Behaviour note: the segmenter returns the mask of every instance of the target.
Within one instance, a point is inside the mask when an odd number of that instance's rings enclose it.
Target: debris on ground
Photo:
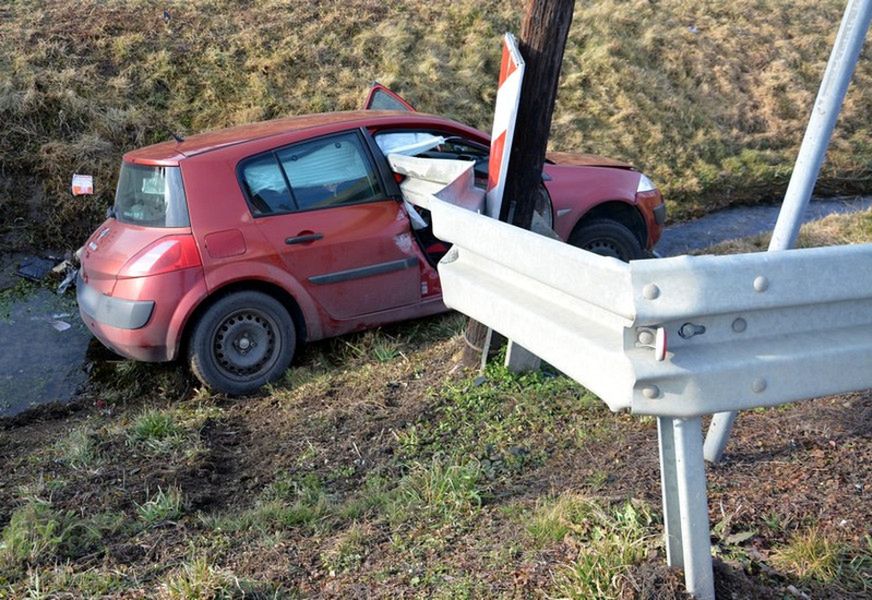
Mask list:
[[[34,256],[29,256],[20,262],[16,274],[21,277],[37,282],[42,281],[52,270],[55,266],[57,261],[51,259]]]

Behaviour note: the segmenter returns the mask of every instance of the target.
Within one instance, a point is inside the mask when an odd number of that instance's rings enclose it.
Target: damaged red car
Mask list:
[[[375,87],[369,99],[370,110],[298,116],[215,131],[134,150],[123,157],[114,205],[107,219],[81,248],[77,295],[82,320],[102,343],[122,356],[144,361],[187,360],[194,374],[210,388],[233,395],[249,393],[285,373],[299,344],[445,311],[436,264],[448,248],[425,226],[414,227],[386,155],[397,151],[423,158],[473,161],[476,181],[487,181],[489,135],[447,118],[415,112],[385,88]],[[649,179],[629,165],[599,156],[551,153],[543,173],[546,191],[536,211],[567,243],[625,261],[649,256],[661,233],[666,213],[661,194]]]

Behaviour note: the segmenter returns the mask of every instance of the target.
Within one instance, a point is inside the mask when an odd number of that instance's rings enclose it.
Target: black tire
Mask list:
[[[193,328],[188,351],[188,357],[191,370],[202,383],[212,389],[233,396],[249,394],[283,374],[289,366],[295,352],[296,333],[293,321],[285,307],[271,296],[255,291],[242,291],[223,297],[208,308]]]
[[[627,227],[622,224],[611,220],[604,219],[591,221],[580,226],[570,235],[569,243],[575,246],[603,256],[610,256],[626,262],[643,258],[644,252],[638,239]]]

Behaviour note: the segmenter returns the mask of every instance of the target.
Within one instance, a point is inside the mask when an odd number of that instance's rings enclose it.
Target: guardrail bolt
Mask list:
[[[769,280],[763,276],[759,276],[755,278],[753,283],[754,289],[758,292],[763,292],[767,290],[769,286]]]
[[[688,322],[681,326],[678,332],[680,337],[685,339],[689,339],[697,335],[705,334],[706,330],[706,327]]]
[[[650,346],[654,344],[655,340],[655,336],[654,332],[648,329],[645,329],[638,332],[637,338],[637,342],[643,345]]]
[[[761,377],[762,378],[756,378],[752,383],[751,387],[753,392],[758,393],[762,393],[767,387],[767,383],[765,379]]]
[[[643,297],[649,300],[653,300],[659,297],[660,293],[660,289],[657,285],[652,283],[653,284],[647,284],[643,289]]]
[[[732,330],[737,333],[743,333],[747,328],[747,323],[745,319],[741,318],[738,318],[733,321],[732,326]]]
[[[658,386],[654,385],[647,385],[641,390],[644,397],[648,399],[655,399],[660,397],[660,390]]]

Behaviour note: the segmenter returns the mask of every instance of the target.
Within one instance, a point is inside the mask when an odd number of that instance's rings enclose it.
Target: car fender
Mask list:
[[[267,262],[256,261],[241,261],[214,266],[210,271],[209,280],[222,282],[209,291],[209,298],[230,286],[246,282],[260,282],[276,286],[284,291],[295,301],[301,312],[306,328],[306,339],[310,341],[324,338],[322,323],[327,317],[319,308],[314,300],[301,283],[283,268]]]
[[[171,319],[167,332],[166,346],[167,350],[167,360],[173,360],[178,359],[183,335],[191,317],[202,303],[209,295],[205,280],[202,276],[195,285],[191,287],[178,303]]]
[[[568,239],[574,229],[581,219],[593,209],[608,202],[621,202],[637,208],[635,193],[640,175],[637,171],[604,167],[557,165],[547,165],[545,171],[551,178],[545,184],[551,198],[554,213],[555,231],[564,240]]]

